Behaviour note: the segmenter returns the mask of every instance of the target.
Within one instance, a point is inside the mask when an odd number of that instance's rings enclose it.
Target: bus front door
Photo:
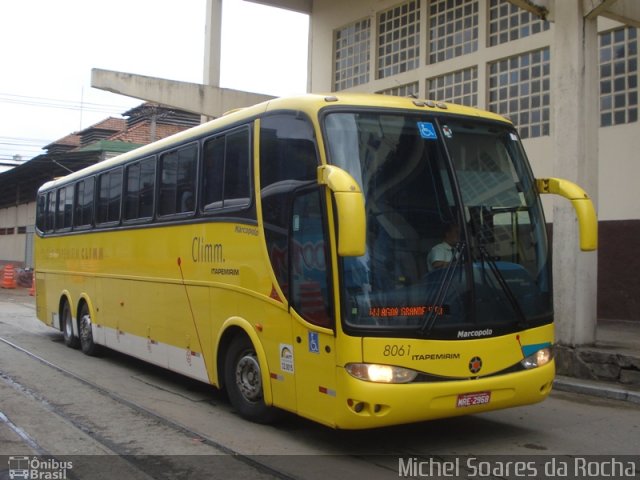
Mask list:
[[[309,188],[297,193],[293,201],[290,244],[291,294],[291,310],[293,329],[293,357],[292,361],[295,371],[298,413],[322,423],[330,423],[335,410],[336,392],[335,343],[333,309],[331,298],[330,268],[328,240],[321,189]]]

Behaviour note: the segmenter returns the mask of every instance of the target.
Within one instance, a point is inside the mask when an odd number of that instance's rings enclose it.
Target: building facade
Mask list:
[[[554,22],[546,21],[506,0],[428,0],[349,2],[323,0],[314,2],[311,17],[309,90],[315,92],[356,91],[415,96],[479,107],[507,116],[516,124],[537,177],[554,176],[554,130],[552,110],[554,95],[551,78],[554,50],[563,46],[554,44]],[[634,249],[640,245],[640,189],[635,185],[640,177],[640,125],[638,118],[638,29],[606,18],[598,17],[598,98],[584,98],[584,102],[597,102],[599,106],[599,124],[598,185],[595,197],[600,224],[600,248],[598,254],[598,317],[640,320],[640,263]],[[553,221],[552,200],[545,199],[547,222]]]

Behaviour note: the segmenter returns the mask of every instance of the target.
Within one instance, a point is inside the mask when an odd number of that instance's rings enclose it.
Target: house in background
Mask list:
[[[33,267],[32,245],[35,220],[35,201],[38,188],[46,182],[69,173],[187,129],[200,123],[200,115],[148,102],[122,113],[124,118],[109,117],[81,131],[72,133],[44,147],[46,153],[38,156],[0,175],[0,264],[11,263],[19,267]]]

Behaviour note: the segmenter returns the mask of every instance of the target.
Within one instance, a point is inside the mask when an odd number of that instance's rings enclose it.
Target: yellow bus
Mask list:
[[[271,422],[282,409],[335,428],[362,429],[474,413],[537,402],[549,395],[554,377],[552,287],[546,229],[539,193],[559,193],[576,205],[583,249],[595,249],[597,224],[591,202],[581,188],[560,179],[534,179],[514,125],[496,114],[444,103],[378,95],[338,94],[278,99],[234,112],[187,131],[105,161],[43,185],[38,192],[36,254],[37,317],[63,333],[65,343],[90,355],[105,346],[225,389],[236,412],[255,422]]]

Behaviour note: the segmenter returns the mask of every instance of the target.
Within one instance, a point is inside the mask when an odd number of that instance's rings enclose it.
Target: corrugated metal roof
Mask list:
[[[88,152],[70,152],[63,155],[51,155],[47,154],[38,156],[11,170],[0,175],[0,208],[6,208],[34,201],[39,187],[46,182],[93,164],[97,163],[102,160],[102,152],[98,151]]]

